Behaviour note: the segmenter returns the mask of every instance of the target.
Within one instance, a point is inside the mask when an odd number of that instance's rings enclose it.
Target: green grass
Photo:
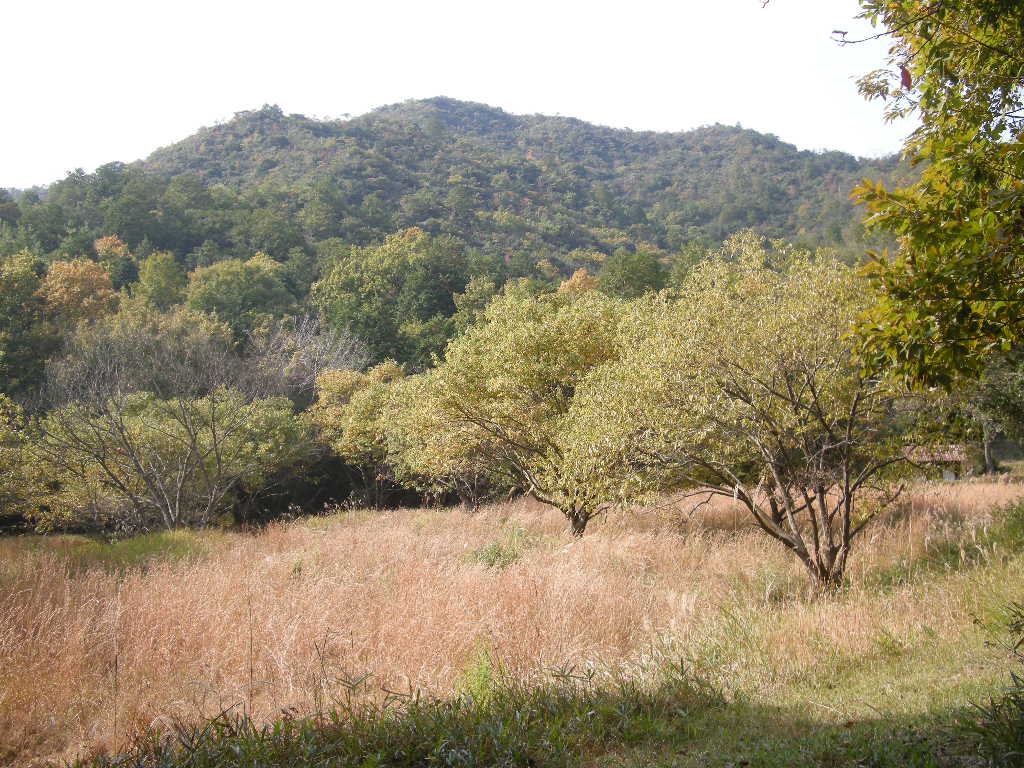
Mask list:
[[[678,665],[647,685],[628,679],[598,682],[591,676],[562,671],[548,684],[527,686],[511,681],[496,681],[481,699],[467,694],[449,699],[393,698],[377,706],[347,708],[343,702],[323,718],[286,718],[262,728],[230,712],[205,725],[179,726],[171,740],[153,733],[116,758],[98,757],[75,765],[92,768],[219,768],[228,766],[308,768],[390,766],[509,766],[567,768],[571,766],[774,766],[785,768],[828,766],[976,766],[977,739],[956,725],[957,711],[919,715],[873,715],[834,722],[792,705],[728,699]]]
[[[336,708],[322,717],[302,719],[285,718],[268,727],[258,727],[245,718],[227,713],[205,725],[179,727],[173,742],[154,736],[140,740],[130,752],[111,759],[101,757],[76,765],[103,766],[191,766],[195,768],[222,766],[358,767],[385,766],[570,766],[625,745],[666,741],[688,726],[691,711],[712,709],[721,706],[714,692],[695,683],[683,670],[667,671],[650,686],[625,677],[597,684],[592,676],[568,669],[557,672],[553,683],[529,686],[510,680],[495,681],[481,699],[468,694],[446,699],[392,697],[377,705],[352,705],[344,701],[336,702]]]
[[[532,535],[520,526],[513,525],[505,529],[501,536],[495,540],[467,554],[467,560],[482,565],[486,568],[504,568],[518,561],[526,551],[537,545],[537,537]]]
[[[207,553],[213,544],[228,534],[212,530],[202,531],[179,530],[141,535],[121,540],[109,540],[97,537],[70,534],[52,535],[26,535],[6,538],[0,541],[0,552],[4,548],[16,549],[21,553],[54,555],[64,561],[73,569],[84,569],[90,567],[100,567],[109,571],[120,571],[145,566],[154,562],[163,562],[197,558]]]

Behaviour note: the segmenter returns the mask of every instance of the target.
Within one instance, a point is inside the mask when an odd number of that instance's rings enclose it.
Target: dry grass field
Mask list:
[[[494,505],[474,515],[460,510],[357,511],[272,526],[256,534],[213,532],[169,535],[124,551],[72,537],[0,539],[0,763],[19,764],[115,750],[137,731],[175,718],[198,719],[232,708],[261,720],[321,710],[365,675],[361,696],[414,689],[443,695],[475,683],[496,669],[520,679],[540,679],[552,669],[593,666],[601,674],[635,674],[680,659],[731,696],[800,708],[801,712],[835,722],[882,712],[896,716],[957,705],[994,691],[1006,669],[1000,653],[987,647],[984,623],[1024,587],[1020,555],[985,536],[1007,504],[1024,496],[1024,486],[997,483],[923,484],[861,538],[851,562],[850,587],[827,600],[810,595],[800,565],[724,503],[686,516],[678,504],[618,513],[594,523],[582,540],[573,542],[560,515],[530,501]]]

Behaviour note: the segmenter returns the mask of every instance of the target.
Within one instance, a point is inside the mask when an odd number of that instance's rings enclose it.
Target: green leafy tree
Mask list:
[[[459,334],[464,332],[481,319],[486,308],[489,304],[498,294],[499,290],[494,280],[489,277],[481,276],[475,276],[467,284],[463,292],[454,295],[453,300],[456,308],[456,312],[452,319],[455,333]]]
[[[1021,342],[1024,331],[1024,260],[1024,5],[1014,0],[946,0],[924,3],[895,0],[862,0],[863,15],[893,39],[889,70],[879,70],[862,79],[861,88],[868,97],[888,99],[890,116],[915,114],[922,122],[904,146],[907,157],[923,165],[920,181],[910,187],[889,189],[881,183],[865,181],[855,192],[869,210],[868,226],[897,234],[900,243],[895,252],[874,253],[869,273],[881,297],[860,324],[867,359],[879,369],[891,366],[916,382],[948,384],[959,375],[979,375],[992,351],[1004,351]]]
[[[980,441],[984,471],[991,475],[998,470],[993,444],[1000,435],[1017,441],[1024,436],[1024,363],[1019,352],[1014,351],[1009,354],[991,356],[980,376],[972,380],[962,380],[941,399],[943,407],[937,414],[945,415],[949,425],[948,433],[964,441]]]
[[[584,382],[574,402],[572,431],[584,438],[587,448],[577,453],[599,467],[629,467],[620,487],[624,500],[647,498],[679,487],[698,500],[718,496],[734,499],[763,531],[795,554],[822,588],[841,585],[853,543],[878,510],[899,490],[888,479],[903,455],[894,432],[900,398],[886,383],[863,377],[853,357],[847,329],[868,302],[865,288],[848,267],[826,256],[784,250],[769,255],[758,238],[749,234],[734,238],[716,259],[692,270],[680,289],[680,299],[653,298],[637,305],[623,325],[622,358],[603,366]]]
[[[711,250],[698,243],[689,243],[681,248],[678,253],[674,254],[669,261],[671,265],[667,284],[674,286],[682,284],[690,270],[707,260]]]
[[[22,409],[3,394],[0,394],[0,519],[6,522],[12,519],[24,518],[32,512],[34,502],[39,490],[31,472],[25,446],[28,441]]]
[[[319,267],[316,256],[306,250],[298,248],[294,248],[289,251],[287,259],[283,265],[282,276],[285,283],[292,295],[299,299],[305,299],[312,285],[320,276]]]
[[[665,287],[669,273],[655,256],[644,251],[633,252],[620,248],[605,260],[599,274],[599,289],[609,295],[631,300],[649,292],[655,292]]]
[[[43,324],[45,304],[41,292],[43,266],[29,253],[23,251],[0,261],[0,391],[13,395],[23,395],[38,385],[47,354],[53,350],[56,342],[54,334]]]
[[[207,239],[201,245],[186,256],[185,262],[189,269],[196,269],[213,265],[222,259],[222,251],[213,240]]]
[[[393,361],[385,361],[365,372],[341,369],[326,371],[317,380],[317,401],[309,413],[312,423],[317,427],[320,439],[359,473],[365,502],[378,507],[383,502],[388,491],[395,483],[391,455],[388,444],[388,408],[393,384],[404,378],[403,368]]]
[[[1013,439],[1024,439],[1024,363],[1018,355],[992,361],[979,381],[977,389],[971,399],[990,435],[1001,433]]]
[[[0,221],[12,226],[16,224],[21,215],[21,211],[18,206],[17,203],[6,189],[0,189]]]
[[[172,253],[165,251],[158,251],[145,258],[139,267],[139,282],[135,293],[157,309],[165,310],[184,301],[188,278]]]
[[[338,259],[326,272],[324,278],[313,286],[312,297],[332,326],[348,328],[367,343],[374,360],[389,358],[419,365],[427,365],[455,330],[449,320],[455,313],[454,295],[464,290],[469,278],[466,257],[461,243],[450,237],[435,237],[415,227],[389,235],[381,245],[352,249],[348,255]]]
[[[400,484],[416,490],[428,498],[455,494],[462,503],[475,509],[485,500],[513,488],[501,472],[497,471],[488,450],[491,446],[489,437],[471,424],[454,425],[447,416],[443,401],[438,401],[441,391],[433,370],[395,382],[389,389],[382,422],[390,469]]]
[[[131,283],[136,281],[138,277],[138,264],[126,244],[116,236],[107,236],[93,241],[93,249],[101,264],[111,276],[113,286],[116,290],[120,290]]]
[[[191,274],[187,291],[187,304],[190,308],[215,314],[232,328],[238,339],[243,338],[257,328],[292,311],[294,307],[294,299],[285,286],[281,272],[281,265],[263,254],[258,254],[247,261],[228,259],[208,267],[200,268]]]
[[[550,293],[537,296],[513,289],[491,303],[478,323],[448,344],[444,362],[422,380],[407,402],[415,412],[398,420],[413,425],[399,442],[404,448],[404,463],[411,473],[439,479],[471,475],[484,468],[493,485],[518,489],[560,510],[569,520],[573,535],[581,536],[590,520],[603,511],[609,495],[606,473],[589,473],[590,465],[571,460],[576,454],[575,434],[567,417],[577,388],[592,369],[616,357],[616,328],[623,309],[620,302],[593,291],[582,293]]]

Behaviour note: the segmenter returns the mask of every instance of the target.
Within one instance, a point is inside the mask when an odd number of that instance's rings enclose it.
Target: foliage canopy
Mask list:
[[[480,321],[448,345],[443,363],[418,381],[417,389],[405,401],[413,411],[396,421],[407,426],[400,440],[408,470],[431,478],[472,477],[484,471],[495,485],[516,488],[563,511],[575,535],[581,535],[590,519],[603,510],[608,497],[601,475],[587,475],[588,466],[573,462],[574,438],[568,416],[578,386],[593,368],[616,357],[615,337],[623,303],[594,291],[550,293],[534,296],[512,288],[489,305]]]
[[[586,439],[591,463],[622,477],[621,494],[627,501],[682,487],[698,498],[729,496],[745,507],[759,527],[793,551],[820,585],[840,584],[853,540],[890,493],[885,472],[903,458],[894,433],[898,395],[883,382],[861,376],[845,334],[867,300],[865,288],[849,269],[826,254],[814,255],[786,248],[771,252],[751,233],[734,238],[710,261],[690,271],[675,299],[660,297],[636,304],[623,324],[621,359],[605,364],[584,382],[573,404],[574,433]]]
[[[980,375],[989,354],[1008,350],[1024,341],[1024,265],[1020,259],[1024,235],[1024,5],[1014,0],[940,0],[924,3],[895,0],[862,0],[863,16],[888,31],[893,41],[889,61],[895,71],[877,71],[862,79],[861,90],[870,98],[889,99],[891,115],[917,114],[922,124],[908,139],[904,153],[924,168],[919,182],[909,187],[889,189],[884,184],[865,181],[855,193],[869,208],[869,226],[894,232],[900,238],[897,251],[876,253],[869,272],[881,298],[861,322],[866,355],[878,370],[891,366],[916,382],[948,384],[959,375]]]

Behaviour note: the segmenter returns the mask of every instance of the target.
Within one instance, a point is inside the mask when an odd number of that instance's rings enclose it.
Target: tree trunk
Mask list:
[[[577,510],[572,510],[563,512],[570,521],[571,533],[574,538],[581,538],[585,531],[590,516],[585,511]]]
[[[845,574],[845,563],[833,557],[831,564],[819,556],[808,559],[805,563],[816,589],[820,593],[835,593],[843,586]]]
[[[992,450],[992,440],[988,434],[985,434],[983,441],[983,447],[985,467],[985,471],[986,475],[994,475],[996,471],[996,467]]]

